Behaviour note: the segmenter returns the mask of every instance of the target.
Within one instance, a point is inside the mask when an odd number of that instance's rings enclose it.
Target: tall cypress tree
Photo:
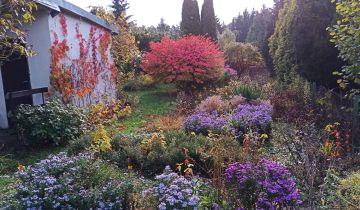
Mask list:
[[[262,10],[255,15],[252,26],[251,26],[247,35],[246,42],[251,43],[258,47],[260,50],[264,58],[266,65],[268,69],[272,75],[274,74],[273,69],[273,65],[271,57],[269,53],[269,39],[272,34],[273,34],[275,26],[275,22],[273,13],[271,8],[267,8],[263,6]]]
[[[201,15],[201,28],[202,34],[207,36],[211,38],[213,40],[217,40],[217,30],[215,13],[214,9],[213,0],[204,0],[204,2],[202,6]]]
[[[184,0],[182,10],[182,15],[181,30],[183,34],[183,35],[194,34],[192,35],[197,35],[201,34],[200,18],[199,9],[199,8],[197,0]]]

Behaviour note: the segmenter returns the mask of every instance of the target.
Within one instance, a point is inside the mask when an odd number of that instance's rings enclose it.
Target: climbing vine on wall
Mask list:
[[[78,22],[75,27],[76,37],[79,47],[79,58],[72,58],[68,55],[70,48],[67,41],[68,33],[68,29],[66,17],[61,14],[59,19],[63,36],[63,40],[60,41],[58,34],[53,31],[54,41],[51,48],[51,85],[56,92],[60,93],[65,103],[71,102],[72,98],[75,97],[82,99],[86,97],[90,97],[96,89],[99,83],[100,77],[104,82],[105,87],[116,82],[116,69],[114,65],[110,60],[109,49],[111,42],[111,37],[110,33],[96,26],[91,26],[88,39],[85,39],[80,29],[80,25]]]

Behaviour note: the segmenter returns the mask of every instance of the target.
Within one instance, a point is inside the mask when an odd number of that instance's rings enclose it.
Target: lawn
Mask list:
[[[123,133],[132,133],[138,131],[143,127],[149,122],[161,116],[167,115],[171,113],[175,109],[176,91],[177,91],[175,87],[171,85],[159,85],[159,86],[147,90],[135,91],[127,92],[132,97],[136,97],[140,100],[133,113],[128,117],[119,123],[125,125],[126,129]]]

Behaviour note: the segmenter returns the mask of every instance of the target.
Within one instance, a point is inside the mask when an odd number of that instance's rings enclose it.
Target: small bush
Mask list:
[[[264,105],[240,105],[234,112],[231,120],[231,130],[241,142],[245,134],[251,131],[256,132],[260,134],[265,134],[270,135],[271,131],[271,124],[272,120],[271,115],[271,107]]]
[[[123,90],[126,91],[136,91],[149,89],[155,87],[155,80],[149,75],[142,75],[140,76],[131,78],[125,81],[122,87]]]
[[[77,139],[83,132],[83,128],[85,120],[85,116],[80,108],[70,105],[64,105],[58,100],[53,100],[42,106],[20,105],[15,114],[16,127],[19,135],[28,144],[32,146],[39,145],[43,146],[48,144],[63,145],[67,143],[71,140]]]
[[[224,180],[225,185],[230,192],[231,206],[235,208],[256,209],[271,209],[284,208],[301,204],[301,200],[300,195],[296,188],[296,184],[288,170],[282,165],[274,161],[263,159],[256,165],[251,164],[253,163],[248,162],[244,164],[240,163],[235,163],[231,164],[225,169]]]
[[[230,65],[231,69],[232,68],[237,70],[239,76],[244,73],[248,73],[249,75],[253,75],[257,73],[258,73],[258,71],[263,69],[265,65],[261,54],[258,48],[251,44],[247,43],[234,43],[226,48],[225,51],[226,62]]]
[[[240,105],[246,104],[246,98],[242,96],[238,95],[237,96],[233,96],[233,97],[229,99],[229,105],[231,109],[232,110],[236,108]]]
[[[195,160],[200,164],[202,164],[198,150],[203,147],[206,151],[209,147],[209,140],[203,136],[199,135],[199,136],[188,135],[181,131],[172,131],[167,133],[139,134],[124,135],[124,134],[116,136],[112,141],[112,151],[103,155],[103,158],[115,163],[122,168],[128,168],[129,166],[134,170],[138,171],[146,177],[151,177],[162,172],[165,166],[169,165],[175,168],[176,164],[184,161],[188,156]]]
[[[199,104],[196,108],[197,111],[200,112],[209,112],[207,113],[216,112],[221,113],[228,112],[229,110],[229,104],[228,102],[223,100],[220,95],[214,95],[216,96],[211,96],[207,98]]]
[[[240,95],[244,97],[248,100],[250,101],[255,100],[261,97],[261,89],[257,88],[258,87],[251,85],[243,84],[233,88],[232,92],[234,96],[235,95]]]
[[[197,191],[196,188],[199,183],[196,183],[195,180],[188,179],[173,172],[172,171],[168,165],[164,171],[161,175],[156,176],[156,180],[160,183],[158,185],[143,192],[148,195],[155,197],[158,209],[160,210],[175,209],[196,209],[196,207],[200,205],[200,199],[199,194],[201,193]]]
[[[347,209],[352,210],[358,209],[360,205],[360,171],[358,171],[341,180],[340,181],[337,191],[337,194],[340,199],[340,203],[341,203],[343,209]]]
[[[113,100],[110,102],[100,102],[96,104],[92,104],[89,108],[87,115],[88,115],[86,123],[88,129],[94,129],[96,126],[101,125],[109,125],[114,123],[114,121],[117,121],[124,118],[128,116],[132,113],[132,109],[129,103],[119,100]]]
[[[39,209],[56,209],[60,208],[77,209],[99,209],[124,209],[129,208],[130,200],[130,196],[134,189],[132,182],[127,180],[130,177],[124,177],[116,168],[96,159],[91,154],[80,154],[74,157],[70,157],[63,153],[56,155],[51,155],[46,159],[32,167],[25,167],[17,172],[20,183],[17,189],[17,198],[19,202],[19,206],[13,206],[14,209],[32,208]]]

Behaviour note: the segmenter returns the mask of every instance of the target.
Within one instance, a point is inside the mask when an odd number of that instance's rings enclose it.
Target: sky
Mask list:
[[[166,23],[170,25],[178,25],[181,20],[181,12],[182,4],[183,0],[128,0],[130,7],[128,14],[133,15],[132,20],[135,20],[138,25],[143,25],[147,26],[156,25],[159,23],[161,18],[164,18]],[[269,7],[273,5],[273,0],[214,0],[214,6],[216,15],[223,21],[227,24],[231,22],[233,17],[235,17],[241,12],[247,8],[248,10],[252,10],[253,8],[257,10],[261,9],[262,5],[265,5]],[[66,0],[89,11],[88,6],[107,6],[111,4],[111,0]],[[203,0],[198,0],[200,9],[203,2]]]

